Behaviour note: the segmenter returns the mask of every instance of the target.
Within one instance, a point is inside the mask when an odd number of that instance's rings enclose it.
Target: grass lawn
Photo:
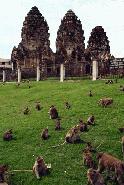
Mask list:
[[[99,145],[98,151],[102,151],[107,152],[121,159],[122,159],[121,146],[120,140],[123,134],[119,134],[118,127],[124,127],[124,93],[119,90],[119,86],[123,84],[123,80],[118,80],[118,83],[109,85],[104,83],[106,81],[97,81],[85,80],[74,82],[65,81],[63,84],[58,81],[52,80],[51,81],[31,82],[31,86],[30,90],[25,82],[19,88],[14,84],[6,84],[4,85],[0,84],[0,164],[7,163],[10,170],[17,169],[31,169],[37,156],[42,155],[46,163],[51,163],[52,168],[50,175],[44,177],[40,180],[37,180],[35,176],[30,172],[15,172],[12,178],[12,185],[66,185],[87,185],[87,180],[86,176],[87,168],[83,166],[82,154],[82,150],[85,146],[85,144],[68,144],[55,148],[48,148],[51,146],[64,142],[64,137],[67,131],[73,126],[78,123],[78,121],[81,117],[85,122],[90,114],[94,114],[96,126],[90,127],[89,132],[81,133],[82,140],[92,142],[93,145],[97,147]],[[60,132],[55,131],[55,125],[54,121],[49,119],[48,112],[49,108],[52,104],[56,107],[61,117],[61,122],[64,129]],[[103,108],[97,105],[98,100],[103,97],[110,97],[114,99],[113,105],[107,108]],[[13,133],[16,139],[9,142],[3,141],[2,137],[4,132],[11,128],[13,129]],[[46,141],[41,140],[40,135],[43,128],[48,126],[49,130],[50,138]],[[35,111],[35,103],[38,99],[44,108],[40,111]],[[71,110],[65,110],[64,105],[65,100],[71,104]],[[24,115],[23,110],[27,105],[31,110],[29,115]],[[89,90],[92,90],[94,96],[89,98],[88,94]]]

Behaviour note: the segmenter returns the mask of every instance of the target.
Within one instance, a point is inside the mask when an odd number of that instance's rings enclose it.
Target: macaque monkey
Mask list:
[[[94,162],[92,157],[92,153],[89,151],[85,149],[83,151],[83,161],[84,165],[90,168],[94,167]]]
[[[95,152],[96,152],[96,151],[90,142],[87,142],[87,145],[85,149],[86,151]]]
[[[46,128],[42,131],[41,136],[41,138],[45,140],[47,140],[49,136],[48,133],[48,128]]]
[[[66,143],[74,143],[72,144],[77,143],[79,143],[81,141],[79,133],[79,128],[78,130],[77,126],[73,127],[67,132],[67,133],[65,137],[65,141],[61,144],[55,145],[51,147],[54,148],[64,145]]]
[[[107,170],[109,172],[113,171],[115,172],[115,176],[117,181],[119,185],[123,185],[124,183],[124,162],[113,156],[109,154],[105,153],[98,153],[97,159],[99,160],[98,167],[98,171],[101,172],[105,170]]]
[[[105,185],[104,179],[102,175],[96,170],[92,168],[90,168],[90,170],[89,168],[87,172],[88,184],[91,185]]]
[[[124,132],[124,127],[122,127],[120,128],[117,129],[122,133]]]
[[[11,128],[10,130],[6,131],[3,135],[3,140],[5,141],[9,141],[13,139],[12,130]]]
[[[60,119],[56,119],[55,131],[56,130],[61,130],[61,126]]]
[[[103,98],[99,100],[98,104],[102,106],[102,107],[106,107],[112,104],[113,103],[113,99],[111,98]]]
[[[66,109],[70,109],[71,107],[69,103],[67,102],[65,102],[65,107]]]
[[[37,102],[35,107],[36,109],[36,110],[40,111],[41,109],[41,107],[40,102]]]
[[[37,158],[33,167],[33,171],[37,178],[38,179],[39,179],[43,176],[44,176],[48,174],[48,170],[47,166],[44,161],[44,159],[40,156],[38,157]]]
[[[120,91],[124,91],[124,86],[120,85]]]
[[[8,185],[6,181],[7,181],[7,171],[8,169],[6,165],[0,165],[0,185]]]
[[[50,114],[50,119],[57,119],[58,117],[58,113],[55,107],[52,105],[50,108],[48,113]]]
[[[105,82],[107,84],[113,84],[113,80],[107,80],[109,81]]]
[[[87,123],[89,125],[94,125],[95,118],[92,114],[89,118],[88,116]]]
[[[77,127],[77,129],[78,127],[81,132],[88,131],[87,124],[82,121],[84,120],[79,119],[79,125],[78,123]]]
[[[82,141],[81,140],[79,134],[79,130],[76,126],[72,128],[67,132],[65,139],[66,142],[69,143],[74,143]]]
[[[92,91],[90,90],[88,95],[91,97],[93,96]]]
[[[29,114],[30,111],[28,107],[26,107],[23,112],[25,115]]]

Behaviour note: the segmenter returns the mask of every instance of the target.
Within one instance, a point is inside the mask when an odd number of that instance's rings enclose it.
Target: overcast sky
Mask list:
[[[18,44],[21,40],[21,30],[25,17],[30,10],[32,6],[37,6],[40,11],[45,18],[49,26],[51,48],[55,51],[55,44],[57,33],[61,20],[65,14],[71,8],[82,22],[82,27],[84,31],[85,41],[85,47],[87,46],[87,42],[89,37],[92,30],[95,26],[103,26],[104,30],[105,30],[107,35],[110,42],[111,53],[116,57],[124,57],[124,0],[0,0],[0,58],[10,58],[13,46],[18,46]]]

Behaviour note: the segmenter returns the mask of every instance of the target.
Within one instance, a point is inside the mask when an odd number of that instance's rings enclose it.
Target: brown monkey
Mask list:
[[[92,114],[89,118],[88,116],[87,123],[89,125],[94,125],[95,118]]]
[[[36,109],[36,110],[40,111],[41,109],[41,107],[40,102],[37,102],[35,107]]]
[[[113,80],[109,80],[105,83],[108,84],[113,84]]]
[[[118,128],[118,129],[121,133],[124,132],[124,127],[120,127],[122,128]]]
[[[38,157],[37,158],[33,167],[33,171],[37,178],[38,179],[39,179],[43,176],[48,174],[48,170],[47,166],[44,161],[44,159],[40,156]]]
[[[49,136],[48,133],[48,128],[46,128],[42,131],[41,136],[41,138],[45,140],[47,140]]]
[[[54,106],[53,104],[50,108],[48,113],[50,114],[50,119],[57,119],[58,117],[58,113],[55,107]]]
[[[120,85],[120,91],[124,91],[124,86]]]
[[[56,123],[55,130],[60,130],[61,128],[61,126],[60,119],[56,119]]]
[[[7,176],[6,178],[7,174],[7,171],[8,169],[6,165],[0,165],[0,185],[8,185],[6,181],[7,179],[6,180]]]
[[[67,102],[65,102],[65,107],[66,109],[70,109],[71,107],[69,103]]]
[[[88,131],[87,124],[82,121],[84,120],[79,119],[79,125],[78,123],[77,127],[81,132]]]
[[[26,107],[23,112],[25,115],[29,114],[30,111],[28,107]]]
[[[90,142],[87,142],[87,145],[85,149],[86,151],[95,152],[96,152],[96,151]]]
[[[9,141],[13,139],[12,130],[11,128],[10,130],[6,131],[3,135],[3,140],[5,141]]]
[[[79,130],[76,126],[72,128],[67,132],[65,139],[66,142],[69,143],[74,143],[82,141],[81,140],[79,134]]]
[[[113,171],[115,172],[115,176],[119,185],[123,185],[124,183],[124,173],[123,175],[124,167],[124,162],[113,156],[109,154],[105,153],[98,153],[98,156],[97,157],[99,161],[98,166],[98,171],[101,172],[104,170],[107,170],[109,172]]]
[[[92,153],[88,150],[84,149],[83,152],[83,161],[84,165],[85,165],[90,168],[94,167],[94,162],[92,157]]]
[[[90,168],[90,170],[89,168],[87,172],[88,184],[91,185],[105,185],[104,179],[102,175],[96,170],[92,168]]]
[[[112,104],[113,103],[113,99],[111,98],[103,98],[99,100],[98,104],[102,106],[102,107],[106,107]]]
[[[93,95],[91,90],[90,89],[88,96],[92,97]]]

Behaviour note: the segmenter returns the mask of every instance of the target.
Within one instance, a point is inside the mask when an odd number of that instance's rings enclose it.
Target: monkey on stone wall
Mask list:
[[[47,166],[44,161],[44,159],[40,156],[38,157],[37,158],[33,166],[33,171],[37,178],[38,179],[39,179],[43,176],[47,175],[48,174],[48,170]]]

